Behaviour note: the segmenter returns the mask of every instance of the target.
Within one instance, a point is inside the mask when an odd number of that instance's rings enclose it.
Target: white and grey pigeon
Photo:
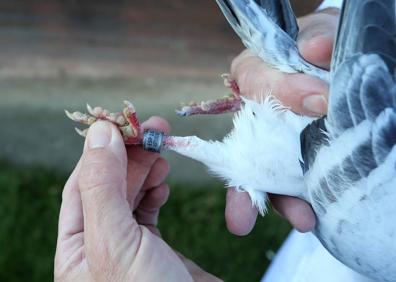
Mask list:
[[[395,0],[348,0],[344,2],[334,55],[330,74],[309,64],[299,56],[295,41],[298,30],[294,15],[287,0],[216,0],[227,19],[246,45],[270,65],[285,72],[302,72],[319,77],[330,82],[330,95],[328,116],[314,121],[309,118],[298,115],[283,107],[274,99],[267,97],[258,102],[245,99],[242,108],[234,117],[234,130],[221,141],[205,141],[195,137],[175,137],[174,146],[170,145],[170,149],[206,164],[211,172],[225,180],[229,186],[248,192],[254,204],[261,212],[265,212],[267,193],[295,196],[305,200],[311,204],[317,217],[317,225],[314,233],[331,254],[351,268],[377,281],[396,282],[396,85],[395,80],[396,58],[396,9]]]

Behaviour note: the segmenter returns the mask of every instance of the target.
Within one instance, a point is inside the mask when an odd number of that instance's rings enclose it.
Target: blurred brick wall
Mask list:
[[[177,75],[212,75],[224,66],[225,59],[229,59],[242,49],[241,44],[230,28],[213,0],[187,1],[178,0],[164,1],[145,1],[139,0],[119,1],[21,1],[8,0],[0,2],[0,61],[2,65],[0,76],[27,76],[31,75],[50,76],[56,73],[101,75],[110,75],[109,72],[114,72],[118,75],[132,73],[138,68],[140,73],[156,71]]]

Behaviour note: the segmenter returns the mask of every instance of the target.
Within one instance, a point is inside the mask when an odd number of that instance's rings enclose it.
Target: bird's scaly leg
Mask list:
[[[239,88],[235,80],[232,80],[228,74],[223,74],[222,77],[224,80],[224,85],[232,90],[232,94],[216,100],[204,101],[200,103],[192,102],[185,106],[183,106],[181,110],[177,111],[178,114],[182,116],[200,115],[215,114],[221,114],[229,112],[235,112],[240,110],[242,101],[240,94]]]

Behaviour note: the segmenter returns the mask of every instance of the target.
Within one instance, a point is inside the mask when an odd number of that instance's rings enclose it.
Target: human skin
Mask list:
[[[170,248],[161,238],[160,233],[156,226],[160,207],[166,202],[169,194],[169,188],[164,182],[169,169],[168,163],[157,154],[147,152],[140,148],[131,146],[126,149],[118,128],[109,122],[99,121],[90,127],[81,159],[66,184],[62,196],[62,203],[60,211],[54,273],[55,281],[198,281],[205,282],[221,280],[203,271],[199,267]],[[169,125],[162,119],[154,117],[142,124],[143,128],[169,132]]]
[[[302,74],[286,74],[269,67],[258,57],[248,50],[245,50],[232,61],[230,73],[239,86],[241,94],[247,97],[255,97],[257,93],[267,93],[271,89],[271,94],[281,101],[283,105],[291,108],[294,112],[312,116],[320,116],[326,113],[329,88],[326,83],[317,78]],[[302,17],[298,19],[300,30],[298,41],[299,52],[305,59],[313,64],[329,70],[334,41],[340,13],[338,9],[331,8]],[[253,206],[247,193],[238,192],[234,189],[229,189],[227,193],[227,200],[225,214],[228,229],[232,233],[240,236],[247,235],[254,227],[258,212]],[[309,232],[315,227],[316,219],[311,206],[307,203],[299,199],[285,196],[269,195],[270,200],[276,211],[284,217],[300,232]]]

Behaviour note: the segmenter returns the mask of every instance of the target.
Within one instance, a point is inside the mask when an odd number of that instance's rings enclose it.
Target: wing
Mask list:
[[[295,16],[290,5],[289,0],[215,0],[230,24],[234,30],[239,36],[246,47],[250,49],[261,58],[270,66],[286,73],[294,73],[301,72],[318,77],[328,82],[328,72],[312,65],[304,60],[299,54],[295,39],[297,38],[298,32],[298,28]]]
[[[395,0],[345,0],[342,9],[340,25],[338,31],[335,53],[334,53],[332,65],[333,72],[339,69],[340,65],[355,55],[370,54],[379,54],[381,58],[387,62],[389,68],[394,72],[395,60],[395,33],[396,29],[395,22]]]
[[[298,27],[296,18],[290,4],[289,0],[254,0],[254,2],[262,9],[258,14],[264,15],[268,17],[293,39],[296,39],[298,35]],[[238,31],[241,25],[240,19],[241,17],[240,11],[242,11],[242,15],[246,13],[248,16],[257,17],[257,15],[255,15],[249,10],[243,9],[252,1],[240,0],[235,1],[231,0],[215,0],[221,9],[227,19],[235,31],[240,35]]]
[[[375,123],[380,115],[388,108],[394,109],[395,91],[396,47],[396,31],[395,0],[346,0],[344,4],[332,66],[332,79],[328,120],[329,130],[332,136],[336,137],[349,129],[357,126],[365,120]]]
[[[346,0],[343,6],[334,55],[332,63],[330,96],[328,117],[321,127],[307,129],[302,134],[304,153],[303,159],[307,161],[304,165],[304,170],[308,170],[315,160],[317,149],[317,144],[325,144],[328,137],[333,140],[354,129],[365,122],[369,122],[371,133],[364,141],[365,145],[358,146],[350,157],[349,163],[354,164],[354,168],[346,169],[355,173],[358,172],[360,177],[365,177],[370,171],[381,163],[393,147],[396,140],[396,115],[395,111],[396,101],[395,73],[396,65],[396,31],[395,0]],[[312,134],[316,131],[328,131],[328,134]],[[312,136],[320,136],[321,140],[313,140]],[[348,178],[356,178],[351,174]]]
[[[372,278],[376,281],[384,281],[385,276],[389,282],[395,278],[388,273],[396,273],[391,263],[394,259],[386,249],[390,247],[384,240],[374,245],[372,238],[381,238],[394,233],[396,226],[383,221],[389,231],[384,232],[378,219],[391,217],[394,210],[386,209],[384,204],[395,195],[396,129],[396,84],[395,80],[396,56],[396,35],[395,0],[345,0],[332,64],[329,109],[328,116],[320,130],[328,130],[322,136],[311,134],[329,142],[312,142],[305,157],[311,167],[305,175],[305,182],[308,188],[309,198],[318,220],[315,233],[327,249],[338,259],[351,268]],[[381,263],[375,264],[358,245],[353,245],[353,239],[362,241],[366,247],[372,248],[372,253],[381,254]],[[349,221],[352,227],[344,236],[337,229],[337,222]],[[310,130],[306,129],[303,134],[309,139]],[[345,239],[349,236],[352,240],[344,246]],[[322,143],[319,150],[315,145]],[[369,230],[375,230],[372,236]],[[310,126],[311,131],[315,131],[314,127]],[[311,154],[317,154],[314,159]],[[356,217],[352,216],[355,211]]]
[[[274,23],[275,23],[291,37],[292,39],[297,40],[299,30],[296,18],[294,13],[288,0],[255,0],[256,3],[265,10],[266,10]]]

